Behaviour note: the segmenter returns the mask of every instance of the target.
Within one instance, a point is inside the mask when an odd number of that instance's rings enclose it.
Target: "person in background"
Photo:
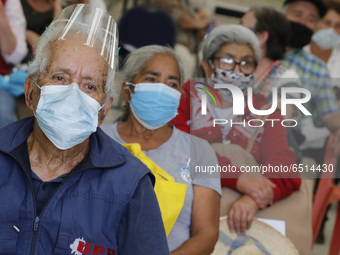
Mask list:
[[[286,0],[283,4],[283,11],[286,17],[291,22],[292,36],[285,57],[290,67],[296,71],[300,78],[302,87],[308,89],[311,94],[311,99],[306,105],[308,110],[312,113],[312,118],[308,117],[304,117],[301,121],[301,131],[307,141],[312,135],[308,128],[312,125],[317,127],[326,126],[335,136],[333,147],[336,153],[340,155],[340,113],[332,87],[328,70],[326,64],[320,59],[302,48],[309,43],[319,20],[326,14],[326,8],[324,4],[321,0]]]
[[[23,9],[27,24],[26,34],[26,38],[29,49],[29,53],[26,57],[23,63],[27,63],[31,60],[35,53],[34,45],[35,45],[40,36],[45,30],[62,9],[62,0],[20,0]]]
[[[215,148],[223,148],[216,151],[220,167],[233,165],[237,168],[254,165],[287,165],[296,163],[295,154],[288,146],[285,128],[280,125],[265,124],[259,127],[252,127],[248,125],[230,125],[231,121],[235,123],[242,123],[252,119],[259,119],[256,115],[250,112],[247,103],[244,109],[244,115],[233,115],[233,98],[227,90],[221,89],[216,90],[221,100],[221,105],[207,104],[206,114],[202,116],[202,97],[204,84],[214,87],[215,84],[233,84],[239,88],[247,95],[247,88],[254,85],[254,73],[260,58],[260,47],[258,37],[249,29],[240,25],[220,25],[213,29],[203,41],[203,56],[202,65],[206,79],[202,81],[189,80],[184,84],[179,109],[179,114],[172,122],[177,128],[207,140]],[[299,176],[295,175],[288,178],[284,175],[277,175],[254,173],[243,173],[239,170],[234,173],[229,172],[221,175],[222,196],[227,194],[227,187],[237,191],[242,194],[230,207],[228,213],[228,223],[230,230],[239,234],[243,233],[250,228],[252,220],[258,210],[262,210],[279,200],[287,197],[300,188],[301,180]],[[255,109],[260,109],[267,106],[268,100],[262,95],[254,92],[253,103]],[[227,119],[229,123],[213,126],[213,119]],[[277,110],[267,118],[283,120],[281,114]]]
[[[304,50],[315,55],[325,62],[329,71],[334,91],[339,105],[340,95],[340,85],[339,81],[340,75],[339,71],[340,69],[340,51],[339,47],[340,43],[340,3],[332,0],[330,1],[325,1],[327,11],[324,17],[320,20],[314,33],[310,44],[304,47]],[[318,164],[322,164],[325,153],[325,149],[327,138],[329,135],[329,129],[325,128],[315,128],[309,132],[313,134],[307,142],[302,145],[306,148],[304,152],[306,156],[314,159]],[[324,232],[325,223],[327,219],[326,215],[319,231],[316,241],[316,243],[324,243],[325,239]],[[337,173],[339,173],[339,169],[336,169]],[[340,181],[337,178],[335,182]],[[318,180],[315,187],[317,187]]]
[[[123,73],[122,95],[126,103],[126,112],[123,122],[112,124],[103,125],[102,129],[111,137],[121,143],[139,143],[143,153],[174,178],[176,182],[185,184],[187,188],[183,207],[175,223],[168,236],[168,242],[171,255],[182,254],[211,254],[218,239],[220,195],[221,191],[219,174],[208,174],[196,172],[196,167],[203,166],[216,166],[217,160],[214,152],[207,142],[179,130],[167,123],[176,115],[179,103],[181,87],[184,73],[182,65],[178,57],[171,48],[157,45],[151,45],[140,48],[129,55],[124,66]]]
[[[284,60],[284,56],[290,39],[291,33],[290,25],[284,15],[273,8],[265,6],[257,6],[255,7],[251,7],[245,15],[241,19],[241,24],[251,29],[256,35],[259,41],[261,50],[259,62],[254,74],[255,76],[255,83],[254,87],[256,92],[260,93],[267,97],[267,99],[271,101],[272,97],[271,93],[271,89],[275,87],[279,88],[286,85],[285,82],[289,83],[293,80],[288,78],[298,78],[298,74],[292,69],[288,68]],[[298,86],[298,84],[294,84],[294,86]]]
[[[200,43],[204,37],[208,28],[213,25],[213,21],[204,10],[195,8],[192,0],[143,0],[147,3],[151,2],[165,9],[172,17],[175,22],[177,30],[176,39],[175,52],[179,55],[184,66],[185,76],[185,80],[193,77],[197,68],[197,63],[198,51]]]
[[[338,90],[340,87],[338,80],[340,76],[339,70],[340,66],[340,4],[339,2],[333,0],[329,1],[325,1],[327,11],[324,17],[320,21],[317,26],[315,32],[312,37],[310,44],[304,47],[305,50],[312,53],[325,62],[329,71],[332,82],[333,87],[336,88],[337,99],[339,100],[340,98]]]
[[[27,54],[27,48],[25,38],[25,34],[26,22],[19,0],[1,0],[0,3],[0,74],[2,77],[11,73],[14,65],[18,64]],[[4,89],[0,89],[0,128],[15,121],[14,112],[16,104],[15,97],[8,90],[3,88]]]
[[[291,34],[290,24],[283,14],[271,7],[263,6],[257,6],[255,7],[251,7],[245,15],[241,19],[241,24],[251,29],[256,35],[259,41],[261,49],[259,63],[254,74],[255,78],[254,91],[263,95],[268,99],[269,103],[272,103],[273,96],[272,95],[273,88],[277,88],[280,96],[281,94],[281,87],[300,87],[300,80],[296,71],[288,67],[288,65],[284,59],[285,52],[289,42]],[[289,146],[294,149],[299,161],[301,158],[301,152],[299,146],[301,134],[296,128],[286,128]],[[287,119],[292,119],[297,117],[296,110],[293,105],[287,105],[287,113],[284,118]],[[290,97],[297,97],[293,94],[289,94]],[[278,106],[280,109],[281,104],[279,100]]]
[[[18,121],[0,130],[0,241],[2,254],[73,254],[84,253],[91,254],[100,253],[125,255],[138,254],[169,254],[164,228],[157,200],[153,188],[154,178],[149,169],[136,158],[125,148],[108,137],[99,127],[110,110],[113,98],[117,51],[116,24],[109,14],[100,9],[93,10],[87,5],[74,5],[64,9],[58,19],[49,26],[38,42],[35,57],[29,66],[29,76],[25,83],[25,93],[27,106],[34,112],[35,116]],[[96,15],[87,17],[93,11]],[[89,39],[93,44],[85,44]]]

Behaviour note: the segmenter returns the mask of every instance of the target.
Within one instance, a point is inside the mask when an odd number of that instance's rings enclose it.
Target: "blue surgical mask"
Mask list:
[[[76,83],[73,83],[69,85],[48,85],[40,87],[36,84],[41,90],[41,93],[39,101],[35,114],[40,128],[48,138],[58,149],[65,150],[73,147],[81,143],[97,130],[98,123],[98,111],[102,108],[97,101],[82,91]]]
[[[340,44],[340,36],[338,33],[337,34],[333,28],[328,28],[330,29],[322,29],[318,31],[313,34],[312,39],[321,49],[331,49],[337,45]]]
[[[181,93],[174,89],[162,83],[140,83],[135,85],[130,83],[129,84],[135,86],[134,92],[131,96],[131,100],[130,105],[132,113],[141,125],[150,130],[154,130],[160,128],[166,124],[178,114],[177,109],[179,105],[179,101],[181,96]]]

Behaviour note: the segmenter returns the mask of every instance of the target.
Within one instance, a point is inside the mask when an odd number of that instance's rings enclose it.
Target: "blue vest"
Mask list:
[[[125,243],[128,239],[130,225],[136,224],[131,222],[127,208],[138,187],[142,183],[148,183],[151,188],[148,168],[130,154],[127,150],[104,134],[99,128],[90,138],[90,146],[89,159],[87,163],[80,163],[59,186],[44,208],[40,216],[36,215],[31,176],[31,172],[26,143],[27,138],[33,127],[33,117],[19,121],[0,130],[0,254],[47,254],[129,254]],[[156,216],[155,220],[160,222],[161,229],[157,227],[152,231],[157,231],[164,241],[157,245],[164,251],[159,254],[169,254],[157,202],[155,196],[150,193],[152,204],[149,210],[154,211]],[[150,175],[153,182],[153,176]]]

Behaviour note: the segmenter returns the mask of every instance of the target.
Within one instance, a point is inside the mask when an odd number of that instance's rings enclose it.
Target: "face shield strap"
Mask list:
[[[212,62],[211,58],[208,62],[210,66],[213,70],[214,72],[216,68]]]
[[[132,95],[131,88],[130,90],[130,85],[136,87],[136,84],[135,84],[131,82],[127,82],[129,81],[125,82],[125,87],[124,88],[125,90],[129,90],[130,94],[131,95]]]

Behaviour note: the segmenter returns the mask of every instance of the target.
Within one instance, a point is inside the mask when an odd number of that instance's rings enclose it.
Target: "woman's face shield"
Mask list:
[[[58,40],[73,40],[86,45],[96,50],[106,61],[111,68],[115,70],[118,53],[118,33],[116,23],[110,14],[99,8],[95,8],[82,4],[75,5],[72,5],[63,9],[53,21],[39,39],[38,44],[43,40],[53,41]]]

